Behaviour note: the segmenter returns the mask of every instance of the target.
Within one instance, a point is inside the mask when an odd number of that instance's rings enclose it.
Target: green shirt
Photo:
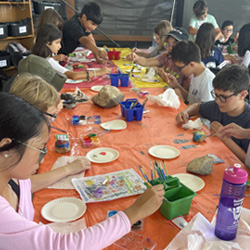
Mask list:
[[[201,20],[197,19],[197,17],[196,16],[192,16],[190,20],[189,27],[191,26],[193,28],[198,30],[200,26],[204,23],[209,23],[213,24],[214,28],[217,29],[219,27],[215,18],[215,17],[209,14],[208,14],[205,20]],[[194,41],[195,41],[196,35],[193,35],[189,34],[189,40]]]

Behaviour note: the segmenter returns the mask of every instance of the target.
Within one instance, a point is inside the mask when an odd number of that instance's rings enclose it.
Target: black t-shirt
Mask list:
[[[78,16],[80,15],[76,14],[69,20],[64,24],[63,28],[62,47],[59,53],[62,53],[66,55],[74,51],[76,47],[78,47],[80,44],[78,40],[82,37],[84,36],[88,36],[90,33],[88,32],[82,27],[80,22],[78,18],[80,17]]]
[[[233,38],[229,38],[224,44],[222,40],[222,42],[219,40],[218,39],[215,43],[216,46],[221,45],[223,46],[228,45],[232,45],[230,44],[234,43],[234,39]]]

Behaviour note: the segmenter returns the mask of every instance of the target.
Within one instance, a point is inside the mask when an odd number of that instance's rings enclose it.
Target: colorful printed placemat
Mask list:
[[[146,188],[143,181],[139,175],[132,169],[127,169],[121,171],[99,175],[81,178],[76,178],[72,179],[72,183],[82,198],[86,203],[91,202],[106,201],[134,195],[140,194],[144,192]]]

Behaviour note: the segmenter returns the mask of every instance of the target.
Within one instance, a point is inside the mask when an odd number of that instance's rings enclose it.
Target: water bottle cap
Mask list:
[[[242,169],[240,164],[234,164],[234,166],[233,167],[229,167],[225,169],[224,175],[224,179],[229,182],[235,184],[241,184],[245,183],[248,179],[248,174],[246,170]]]

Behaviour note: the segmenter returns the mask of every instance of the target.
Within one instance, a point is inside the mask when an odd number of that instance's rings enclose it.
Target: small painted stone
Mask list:
[[[198,142],[202,142],[206,137],[205,133],[202,131],[194,131],[193,134],[193,141]]]

